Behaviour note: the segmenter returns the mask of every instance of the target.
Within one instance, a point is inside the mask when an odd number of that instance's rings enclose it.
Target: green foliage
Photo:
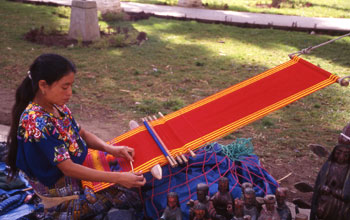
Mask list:
[[[110,22],[119,22],[123,21],[127,18],[127,14],[123,12],[112,12],[108,11],[108,12],[101,14],[101,18],[103,21]]]
[[[167,100],[167,101],[163,103],[163,107],[168,110],[175,111],[176,111],[184,107],[185,105],[184,101],[183,100],[179,98],[174,98],[176,99]]]
[[[143,100],[137,107],[137,110],[145,114],[145,115],[149,115],[158,113],[161,109],[161,106],[158,100],[154,99],[145,99],[147,100]]]
[[[113,36],[114,41],[112,41],[112,46],[118,47],[122,47],[126,45],[125,40],[125,36],[121,34],[116,34],[118,35]]]
[[[61,18],[68,18],[69,20],[71,12],[71,8],[69,7],[64,6],[60,6],[56,8],[58,9],[52,12],[53,15],[56,15]]]
[[[275,124],[268,118],[264,118],[261,120],[262,122],[263,127],[271,127]]]

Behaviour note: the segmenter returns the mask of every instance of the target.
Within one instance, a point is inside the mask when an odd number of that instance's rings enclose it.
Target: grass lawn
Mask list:
[[[74,97],[69,107],[83,120],[82,109],[88,109],[91,116],[98,117],[101,112],[109,116],[109,120],[119,121],[115,117],[116,111],[127,119],[137,119],[148,114],[160,111],[169,113],[183,107],[289,60],[288,54],[310,46],[319,44],[336,37],[325,35],[312,35],[302,32],[296,32],[268,29],[248,29],[222,25],[206,24],[190,21],[165,20],[151,17],[150,19],[136,22],[101,22],[101,27],[113,27],[125,25],[147,33],[149,40],[141,46],[133,46],[121,48],[113,48],[97,49],[89,47],[78,47],[68,48],[44,46],[25,41],[23,35],[33,27],[40,27],[60,29],[67,32],[70,20],[58,14],[69,14],[69,8],[31,5],[0,0],[0,87],[12,89],[16,88],[25,76],[33,59],[43,53],[57,53],[72,59],[77,65],[78,73],[74,89]],[[311,156],[306,145],[310,143],[319,143],[332,148],[337,138],[337,134],[349,120],[350,90],[337,84],[328,87],[275,112],[260,120],[239,130],[228,137],[232,139],[239,137],[252,137],[258,154],[266,159],[277,157],[282,160],[305,158],[312,165],[316,159]],[[326,46],[316,49],[309,55],[304,55],[303,58],[339,76],[350,74],[350,37],[347,37]],[[313,172],[317,171],[319,167],[314,167]]]
[[[272,3],[272,0],[202,0],[202,4],[207,8],[216,9],[224,9],[243,12],[266,13],[277,14],[294,15],[310,17],[323,17],[346,18],[350,18],[350,1],[346,0],[287,0],[282,3],[280,8],[272,8],[268,5]],[[178,0],[129,0],[135,2],[154,4],[158,4],[177,5]],[[128,0],[122,0],[127,2]]]

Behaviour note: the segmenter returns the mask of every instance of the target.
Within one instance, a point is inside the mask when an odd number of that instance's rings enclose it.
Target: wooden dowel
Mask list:
[[[189,148],[189,152],[194,159],[196,156],[196,154],[190,149]],[[165,116],[160,112],[157,113],[163,118]],[[182,157],[183,161],[185,161],[185,163],[189,162],[188,161],[186,157],[184,156],[186,159],[184,160]]]
[[[168,153],[170,160],[172,160],[173,164],[176,166],[178,165],[177,161],[175,159],[171,154],[169,150],[168,150],[166,146],[162,140],[159,136],[157,132],[154,130],[153,126],[149,124],[150,127],[160,142],[163,146],[166,152]],[[153,116],[153,117],[156,121],[157,117],[154,115]],[[148,116],[151,121],[153,119],[149,116]],[[179,162],[181,163],[180,160]]]
[[[132,170],[132,173],[134,173],[134,170],[132,161],[130,161],[130,165]]]
[[[151,135],[152,137],[155,141],[162,152],[168,160],[170,164],[172,167],[176,167],[178,165],[176,161],[172,157],[169,153],[170,153],[166,147],[164,143],[160,138],[154,129],[146,120],[147,119],[143,119],[143,122],[145,126]]]
[[[176,156],[177,161],[181,164],[183,164],[184,163],[180,156]]]
[[[186,163],[188,163],[188,161],[185,155],[183,154],[181,154],[181,156],[182,160]]]
[[[190,148],[189,151],[192,157],[195,158],[196,156],[196,155]]]

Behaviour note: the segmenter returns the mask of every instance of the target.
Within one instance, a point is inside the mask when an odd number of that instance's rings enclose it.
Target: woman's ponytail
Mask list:
[[[18,170],[16,166],[17,148],[18,143],[17,138],[17,132],[21,115],[31,100],[33,100],[36,91],[33,87],[33,83],[30,74],[22,81],[21,85],[17,88],[15,98],[15,103],[12,109],[11,127],[9,133],[7,140],[7,145],[9,149],[8,154],[7,160],[7,164],[10,168],[10,180],[17,174]]]

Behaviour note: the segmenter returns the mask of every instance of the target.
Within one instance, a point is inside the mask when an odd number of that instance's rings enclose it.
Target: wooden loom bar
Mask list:
[[[150,134],[164,155],[165,156],[172,167],[176,167],[178,165],[174,158],[171,155],[169,151],[166,147],[166,146],[163,141],[162,141],[157,133],[150,124],[149,125],[147,121],[144,117],[143,122],[143,123]]]

